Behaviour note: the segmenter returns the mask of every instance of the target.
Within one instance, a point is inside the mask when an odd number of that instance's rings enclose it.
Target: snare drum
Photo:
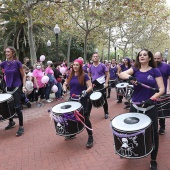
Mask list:
[[[127,113],[116,116],[112,121],[112,126],[116,153],[122,157],[127,158],[141,158],[146,156],[151,153],[153,149],[152,140],[152,128],[151,119],[147,116],[143,114],[137,113]]]
[[[118,96],[124,96],[126,92],[126,88],[129,83],[118,83],[116,86],[116,91]]]
[[[16,113],[15,108],[14,100],[12,95],[10,94],[0,94],[0,111],[1,109],[0,114],[0,121],[4,121],[10,119],[8,118],[12,118],[15,114]]]
[[[74,101],[70,101],[68,102],[64,102],[57,105],[52,108],[53,117],[56,131],[56,134],[62,136],[68,136],[77,134],[83,131],[85,127],[84,124],[83,124],[84,122],[84,114],[82,105],[79,103]],[[82,120],[80,122],[78,121],[75,115],[75,111],[79,113],[78,117]],[[82,124],[81,122],[82,121],[83,122]]]
[[[127,85],[126,88],[125,98],[126,100],[130,100],[134,90],[134,86],[132,85]]]
[[[157,105],[158,114],[158,118],[169,118],[170,116],[170,94],[165,94],[163,95],[158,98]]]
[[[90,96],[90,98],[91,102],[94,107],[98,108],[103,106],[105,102],[104,103],[104,98],[101,92],[93,92]]]
[[[115,80],[109,80],[109,88],[114,88],[115,87],[117,83],[117,79],[113,79]]]

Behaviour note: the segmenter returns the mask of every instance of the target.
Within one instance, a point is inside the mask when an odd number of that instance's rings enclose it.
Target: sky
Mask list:
[[[170,6],[170,0],[166,0],[167,5]]]

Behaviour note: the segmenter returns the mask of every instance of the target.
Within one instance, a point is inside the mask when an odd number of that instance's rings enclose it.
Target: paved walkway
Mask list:
[[[93,126],[94,138],[94,146],[89,149],[86,148],[87,136],[86,130],[77,135],[75,139],[66,142],[63,137],[56,135],[53,121],[50,120],[48,109],[49,109],[60,102],[55,101],[51,103],[46,103],[44,107],[36,108],[34,103],[32,104],[32,108],[24,108],[23,112],[24,116],[24,120],[25,134],[20,137],[16,137],[15,134],[18,128],[17,126],[11,130],[5,131],[4,129],[8,122],[0,122],[0,170],[78,170],[128,170],[149,170],[150,156],[140,159],[121,159],[114,151],[114,143],[111,126],[110,124],[112,119],[117,115],[123,113],[127,113],[128,111],[123,109],[124,105],[123,103],[119,104],[116,103],[116,96],[114,90],[112,90],[111,98],[108,100],[109,108],[110,118],[106,120],[104,118],[103,108],[97,109],[93,108],[91,114],[91,121]],[[170,119],[166,119],[166,134],[161,136],[160,137],[160,144],[158,158],[158,169],[163,170],[170,170],[170,162],[168,158],[170,158],[170,124],[169,126]],[[18,124],[18,120],[16,119],[16,123]]]

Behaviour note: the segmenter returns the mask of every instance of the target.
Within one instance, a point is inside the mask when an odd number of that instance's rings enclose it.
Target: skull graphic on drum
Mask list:
[[[138,146],[138,144],[136,140],[137,136],[134,137],[132,138],[133,137],[129,138],[129,140],[126,138],[122,138],[122,145],[120,149],[117,151],[122,155],[127,157],[134,156],[132,155],[137,156],[139,155],[137,153],[136,155],[133,151],[133,148]],[[131,141],[132,139],[132,143],[128,143],[130,139]]]
[[[143,114],[137,113],[127,113],[116,116],[112,121],[112,127],[114,139],[114,144],[116,153],[122,157],[127,158],[141,158],[146,156],[151,153],[153,149],[152,138],[152,124],[151,119],[147,116]]]

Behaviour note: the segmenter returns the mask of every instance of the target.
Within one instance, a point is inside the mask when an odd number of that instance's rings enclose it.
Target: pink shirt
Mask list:
[[[33,72],[33,76],[36,77],[37,83],[39,87],[40,88],[44,87],[44,85],[41,81],[41,80],[44,75],[44,74],[41,69],[35,69]],[[37,88],[35,83],[34,82],[34,87]]]
[[[54,74],[54,71],[51,69],[53,68],[47,67],[45,71],[46,74]]]

